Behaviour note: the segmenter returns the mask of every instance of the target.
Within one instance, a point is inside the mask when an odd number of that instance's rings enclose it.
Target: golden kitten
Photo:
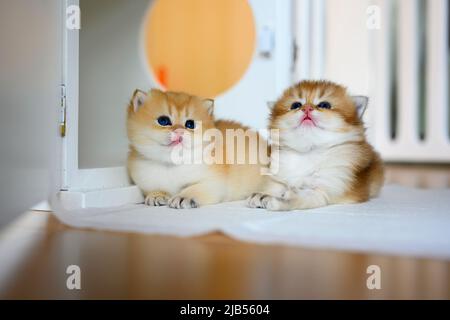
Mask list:
[[[366,201],[370,198],[377,195],[383,183],[383,165],[379,156],[367,142],[361,117],[367,105],[368,98],[359,96],[355,97],[349,96],[344,87],[328,81],[303,81],[286,90],[282,96],[273,106],[270,117],[270,129],[278,129],[279,141],[272,146],[271,170],[276,172],[266,184],[261,193],[257,193],[248,198],[248,206],[258,208],[266,208],[270,210],[286,210],[314,208],[332,204],[356,203]]]
[[[219,161],[212,163],[206,163],[203,158],[191,158],[197,161],[178,161],[174,155],[181,154],[202,154],[202,150],[206,144],[202,139],[196,140],[197,135],[215,130],[225,138],[225,130],[241,131],[237,135],[244,134],[246,128],[237,123],[229,121],[215,121],[213,114],[213,100],[201,98],[182,93],[168,92],[153,89],[146,93],[136,89],[128,108],[127,130],[130,144],[130,151],[128,161],[128,170],[132,179],[145,195],[145,204],[152,206],[167,205],[172,208],[190,208],[227,201],[244,199],[253,193],[259,190],[263,179],[260,170],[263,167],[259,161],[252,164],[248,161],[241,164],[224,162],[229,145],[234,143],[234,139],[217,139],[212,141],[214,149],[212,153]],[[242,152],[248,155],[249,149],[249,143]],[[236,150],[232,144],[231,149]]]

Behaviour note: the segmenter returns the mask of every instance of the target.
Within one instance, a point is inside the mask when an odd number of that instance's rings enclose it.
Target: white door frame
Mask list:
[[[78,160],[79,82],[79,30],[70,30],[63,26],[64,34],[64,51],[63,82],[66,88],[66,133],[62,145],[62,174],[61,189],[63,193],[62,198],[70,202],[72,207],[88,207],[93,206],[97,207],[117,205],[133,202],[142,202],[142,196],[137,187],[131,184],[125,167],[118,167],[83,169],[79,168]],[[276,20],[272,21],[274,30],[274,40],[278,41],[273,52],[277,71],[276,91],[279,95],[291,82],[292,70],[292,33],[290,21],[286,24],[286,16],[291,18],[292,0],[281,0],[276,2]],[[65,0],[66,6],[75,5],[79,6],[79,0]],[[258,4],[258,0],[248,0],[254,11]],[[264,25],[255,15],[256,28]],[[154,79],[151,79],[155,87],[159,86]],[[254,55],[258,55],[257,48]],[[257,29],[257,34],[261,31]]]
[[[63,73],[63,81],[66,87],[66,135],[63,140],[63,155],[62,190],[66,190],[70,191],[107,189],[114,188],[126,187],[131,185],[129,181],[125,167],[116,167],[85,169],[79,168],[78,161],[78,149],[79,99],[79,30],[70,30],[64,27],[65,32],[64,43],[65,55]],[[75,5],[79,5],[79,0],[66,0],[66,6]]]

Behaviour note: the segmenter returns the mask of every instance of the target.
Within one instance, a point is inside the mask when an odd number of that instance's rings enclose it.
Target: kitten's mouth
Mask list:
[[[169,143],[169,147],[177,146],[178,145],[182,143],[183,139],[183,137],[182,136],[178,136],[176,139],[172,140],[170,144]]]
[[[311,115],[307,114],[301,119],[301,122],[300,120],[301,125],[307,125],[316,126],[315,122],[314,121],[310,116]]]

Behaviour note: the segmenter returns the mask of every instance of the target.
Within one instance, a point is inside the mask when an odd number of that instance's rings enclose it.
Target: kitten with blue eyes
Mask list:
[[[221,153],[219,151],[233,143],[226,138],[225,130],[236,130],[238,135],[243,133],[248,129],[235,122],[215,120],[213,114],[214,101],[209,99],[203,99],[183,93],[165,92],[152,88],[148,93],[136,89],[128,107],[127,129],[130,146],[128,161],[128,169],[130,177],[142,191],[145,197],[145,204],[152,206],[160,206],[167,205],[172,208],[183,209],[196,207],[220,202],[244,199],[260,189],[264,178],[261,174],[262,165],[260,161],[253,163],[249,161],[237,164],[221,161],[221,156],[226,157],[226,150]],[[181,153],[190,154],[202,154],[205,143],[202,139],[196,141],[195,136],[209,131],[216,130],[224,137],[224,141],[214,140],[216,162],[210,163],[203,161],[179,161],[173,156]],[[244,152],[249,153],[250,144],[246,144]]]
[[[274,173],[264,186],[262,191],[254,194],[247,199],[248,206],[255,208],[265,208],[273,211],[315,208],[328,205],[363,202],[377,195],[383,183],[383,165],[379,156],[366,140],[365,131],[361,117],[367,105],[368,98],[359,96],[351,97],[343,86],[327,81],[303,81],[286,90],[282,96],[272,107],[270,118],[270,128],[278,130],[279,138],[272,147],[270,170]]]

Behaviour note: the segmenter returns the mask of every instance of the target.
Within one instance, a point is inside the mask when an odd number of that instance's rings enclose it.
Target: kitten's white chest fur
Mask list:
[[[291,150],[284,150],[280,152],[280,161],[279,172],[276,178],[290,186],[300,188],[304,187],[307,188],[314,188],[316,180],[318,179],[322,166],[321,162],[323,162],[324,154],[310,153],[312,152],[301,154]]]
[[[207,175],[207,171],[204,165],[171,165],[149,160],[140,159],[134,161],[133,168],[133,180],[139,185],[141,189],[146,191],[159,190],[165,191],[171,194],[178,194],[182,188],[190,184],[192,184],[202,179]]]
[[[352,178],[352,172],[351,167],[353,163],[352,156],[354,147],[350,145],[343,145],[329,148],[313,150],[305,153],[301,153],[291,149],[284,149],[280,150],[279,165],[278,172],[276,175],[276,180],[280,181],[291,188],[300,190],[322,188],[329,190],[331,195],[334,193],[340,193],[345,189],[347,184]]]

